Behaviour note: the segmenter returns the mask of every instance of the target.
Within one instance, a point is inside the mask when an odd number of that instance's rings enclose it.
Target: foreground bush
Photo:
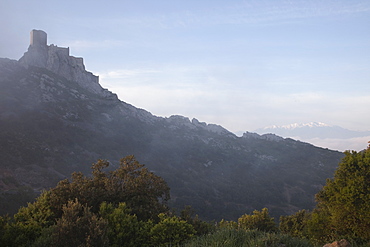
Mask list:
[[[310,239],[314,243],[321,245],[342,239],[346,239],[352,242],[352,246],[370,246],[370,145],[366,150],[359,152],[351,151],[353,152],[346,151],[343,159],[335,173],[333,179],[327,179],[326,184],[320,192],[315,196],[318,203],[315,209],[311,212],[302,210],[293,215],[280,217],[280,223],[279,227],[281,232],[289,234],[293,236]]]
[[[244,247],[252,246],[257,247],[263,247],[267,246],[272,247],[278,247],[282,246],[289,247],[313,247],[313,245],[307,240],[296,238],[286,235],[275,233],[268,233],[255,230],[238,230],[234,229],[222,228],[212,234],[201,236],[191,240],[184,245],[186,247]]]
[[[363,241],[370,241],[370,145],[368,149],[362,152],[349,151],[345,152],[345,156],[336,171],[333,179],[328,179],[325,187],[315,196],[318,202],[317,213],[327,217],[326,227],[331,229],[330,236],[336,238],[340,237]],[[320,234],[316,238],[323,238]]]
[[[160,222],[154,226],[152,228],[150,232],[151,238],[151,244],[154,246],[177,246],[182,242],[192,237],[195,233],[193,226],[188,223],[184,220],[182,220],[176,216],[170,217],[163,214],[159,214]]]
[[[252,230],[254,229],[266,232],[276,232],[277,228],[275,222],[274,223],[274,218],[269,216],[268,208],[264,208],[260,211],[256,210],[254,210],[252,215],[245,214],[238,219],[238,227],[245,230]]]
[[[80,173],[73,173],[71,181],[67,179],[60,182],[56,187],[42,193],[34,203],[29,203],[27,207],[23,207],[12,217],[0,217],[0,246],[18,247],[23,246],[54,246],[58,247],[71,246],[134,246],[165,246],[169,244],[179,244],[195,234],[194,225],[200,230],[204,224],[196,218],[188,217],[190,224],[178,217],[172,215],[167,206],[167,201],[169,197],[169,188],[163,179],[149,171],[132,156],[121,159],[119,167],[113,171],[104,171],[109,165],[108,161],[100,160],[92,166],[92,176],[88,177]]]

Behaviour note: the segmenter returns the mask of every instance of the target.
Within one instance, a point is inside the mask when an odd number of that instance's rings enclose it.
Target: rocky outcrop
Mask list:
[[[279,142],[284,140],[285,139],[281,137],[274,134],[269,133],[269,134],[260,135],[256,133],[249,132],[245,132],[242,137],[246,139],[261,139],[269,141]]]
[[[20,64],[26,67],[31,66],[44,68],[69,80],[77,83],[84,88],[89,90],[91,92],[107,97],[111,97],[112,93],[105,89],[103,89],[99,83],[99,77],[94,75],[90,72],[86,71],[83,61],[83,58],[70,56],[69,52],[69,48],[59,47],[55,45],[47,45],[46,34],[44,31],[38,30],[31,30],[31,41],[28,50],[19,60]]]
[[[227,130],[221,126],[214,124],[208,124],[204,122],[200,122],[200,121],[194,118],[190,121],[190,119],[186,117],[178,115],[173,115],[168,118],[165,118],[165,121],[169,124],[171,129],[179,129],[183,127],[185,127],[193,130],[198,129],[206,130],[207,131],[218,134],[223,135],[228,135],[234,137],[235,135]]]
[[[351,247],[351,244],[345,239],[341,239],[343,240],[332,242],[334,243],[324,245],[323,247]]]

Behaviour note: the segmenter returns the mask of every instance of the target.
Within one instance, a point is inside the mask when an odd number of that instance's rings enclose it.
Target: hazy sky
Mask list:
[[[74,1],[0,0],[0,57],[19,59],[29,46],[29,32],[33,29],[40,29],[48,32],[48,43],[70,48],[71,55],[84,58],[87,70],[99,75],[102,86],[117,94],[121,100],[159,116],[182,115],[209,123],[219,124],[231,131],[252,131],[260,127],[317,121],[354,130],[370,130],[370,0],[248,0],[244,1],[234,0],[167,0]]]

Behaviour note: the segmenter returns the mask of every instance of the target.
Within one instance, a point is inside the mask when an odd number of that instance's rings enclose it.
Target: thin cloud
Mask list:
[[[311,1],[255,1],[241,1],[235,4],[218,4],[201,6],[198,10],[191,9],[166,13],[160,13],[149,15],[134,14],[130,16],[121,17],[117,17],[101,20],[105,27],[124,27],[129,28],[133,26],[141,28],[157,28],[161,29],[176,28],[184,28],[198,26],[204,26],[226,24],[236,24],[259,25],[273,24],[274,25],[297,21],[308,18],[326,17],[370,12],[370,3],[367,1],[354,2],[342,1],[321,1],[317,0]]]
[[[361,12],[365,13],[370,12],[370,3],[364,1],[355,3],[346,1],[347,2],[333,1],[255,1],[249,1],[237,4],[228,8],[219,16],[219,20],[228,20],[234,24],[265,24],[270,23],[274,24],[290,20],[291,21],[307,18],[325,17],[346,14],[353,14]]]
[[[95,49],[114,48],[122,47],[128,44],[124,41],[120,40],[93,40],[95,41],[89,40],[74,40],[72,41],[66,42],[65,44],[61,44],[62,47],[69,47],[73,48],[73,50],[79,51],[91,49]]]
[[[150,19],[140,21],[142,25],[149,26],[155,25],[166,28],[173,27],[185,27],[197,25],[242,24],[256,25],[267,24],[281,24],[298,21],[302,19],[322,17],[326,17],[370,12],[370,3],[366,1],[357,2],[325,1],[262,1],[245,1],[234,4],[227,3],[227,6],[223,5],[219,6],[210,6],[209,9],[201,9],[198,11],[186,11],[178,13],[174,13],[158,16],[156,19],[154,16]]]
[[[181,11],[177,10],[166,9],[164,4],[163,11],[146,12],[134,11],[131,13],[126,13],[122,16],[114,15],[111,17],[103,17],[96,16],[85,19],[80,18],[71,20],[66,18],[66,22],[74,22],[78,21],[78,25],[91,28],[91,22],[95,22],[100,27],[108,28],[112,30],[132,28],[141,28],[159,29],[182,28],[225,24],[272,25],[281,24],[289,22],[301,21],[301,19],[366,13],[370,12],[370,1],[344,1],[332,0],[324,1],[318,0],[306,1],[298,0],[294,1],[288,0],[274,1],[252,0],[247,1],[217,2],[210,4],[198,4],[198,8],[194,8],[194,3],[184,4],[184,10]]]
[[[150,69],[121,69],[119,70],[109,71],[107,72],[99,73],[99,76],[103,79],[109,80],[110,79],[120,79],[124,80],[126,78],[131,77],[146,76],[149,74],[154,74],[162,72],[160,70]]]

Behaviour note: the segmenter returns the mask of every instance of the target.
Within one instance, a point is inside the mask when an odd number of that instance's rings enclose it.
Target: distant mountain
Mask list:
[[[201,218],[210,220],[235,219],[245,213],[249,213],[253,210],[268,207],[273,215],[290,214],[300,209],[312,209],[315,205],[314,196],[325,183],[326,179],[332,176],[343,154],[338,152],[316,147],[312,145],[270,134],[262,135],[247,132],[240,138],[220,126],[201,122],[195,119],[191,120],[182,116],[173,116],[166,118],[154,116],[146,110],[140,109],[119,100],[115,94],[101,87],[96,76],[85,70],[82,58],[70,57],[68,49],[46,44],[46,32],[33,30],[31,44],[28,50],[20,60],[0,59],[0,209],[2,213],[16,211],[18,206],[29,200],[30,192],[52,187],[60,180],[69,177],[73,171],[89,172],[92,163],[100,159],[108,159],[115,168],[119,159],[127,155],[134,154],[140,163],[144,163],[151,170],[166,180],[171,189],[171,197],[170,206],[181,209],[186,205],[192,205]]]
[[[329,138],[346,139],[359,137],[370,136],[370,131],[354,131],[343,128],[338,126],[334,126],[319,122],[309,122],[311,123],[300,124],[296,124],[298,123],[288,125],[278,126],[273,126],[261,128],[254,131],[260,134],[273,133],[285,137],[299,137],[303,139],[318,138],[322,139]]]
[[[290,138],[313,144],[313,145],[334,150],[344,151],[347,150],[351,150],[360,151],[366,148],[367,144],[370,139],[370,131],[355,131],[346,129],[338,126],[334,126],[323,123],[317,122],[310,122],[312,123],[300,124],[293,124],[282,126],[273,126],[261,128],[254,131],[260,134],[271,133],[276,134],[282,136],[286,138]]]

